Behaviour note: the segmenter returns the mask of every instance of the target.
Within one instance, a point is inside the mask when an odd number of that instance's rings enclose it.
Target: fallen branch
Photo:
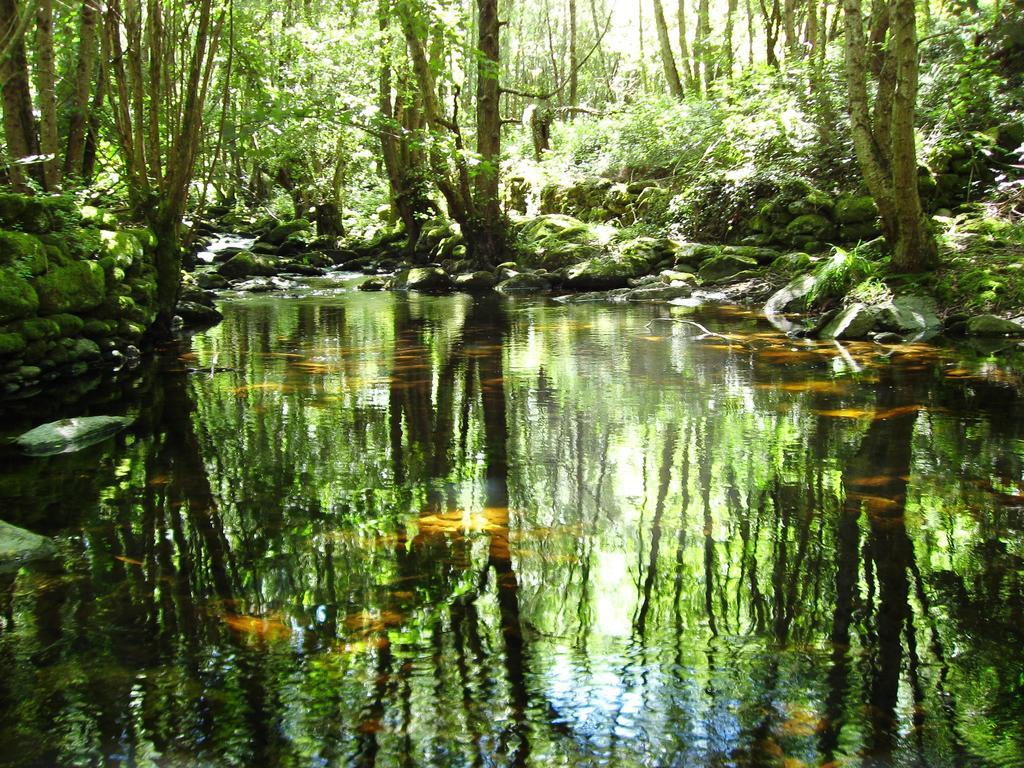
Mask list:
[[[725,341],[731,346],[734,340],[725,335],[711,331],[701,324],[695,321],[679,318],[663,317],[653,319],[644,326],[649,330],[654,323],[659,321],[676,322],[692,326],[698,329],[702,332],[700,336],[694,338],[701,339],[711,337],[719,338]]]

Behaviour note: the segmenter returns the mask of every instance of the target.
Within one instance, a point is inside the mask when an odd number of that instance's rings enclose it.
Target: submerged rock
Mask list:
[[[479,271],[475,272],[457,275],[454,279],[454,285],[456,290],[470,292],[486,292],[492,290],[495,286],[497,279],[493,273],[485,271]]]
[[[970,318],[966,324],[966,335],[982,337],[1019,336],[1024,335],[1024,326],[1012,321],[990,314],[984,314]]]
[[[866,339],[870,331],[874,328],[879,316],[879,309],[860,303],[855,303],[839,312],[821,331],[819,337],[827,339],[838,339],[855,340]]]
[[[22,564],[33,560],[44,559],[55,555],[56,551],[52,542],[47,538],[10,524],[0,520],[0,572],[4,572],[17,569]]]
[[[451,278],[444,270],[438,267],[422,267],[409,270],[405,283],[405,289],[426,293],[443,293],[451,290]]]
[[[664,284],[656,285],[651,284],[639,287],[631,290],[626,294],[626,298],[631,301],[667,301],[691,296],[693,291],[692,287],[684,284],[668,285]]]
[[[386,278],[381,276],[372,276],[361,282],[357,287],[358,290],[368,292],[384,291],[390,281]]]
[[[65,419],[45,424],[24,433],[14,441],[25,453],[34,456],[44,456],[74,452],[95,444],[104,440],[120,431],[132,423],[133,419],[125,417],[103,416],[90,416]]]
[[[182,320],[185,326],[192,327],[207,327],[217,324],[223,319],[223,315],[215,308],[194,301],[180,301],[176,308],[176,313]]]
[[[538,293],[551,289],[551,282],[542,275],[531,273],[521,273],[512,276],[498,284],[494,289],[499,293],[506,295],[516,295]]]

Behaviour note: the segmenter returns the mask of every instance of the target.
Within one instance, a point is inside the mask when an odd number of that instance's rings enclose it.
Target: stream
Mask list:
[[[70,414],[130,416],[132,426],[79,452],[33,459],[0,444],[0,518],[55,538],[60,557],[0,577],[0,766],[280,766],[1024,766],[1024,383],[1020,358],[976,347],[797,341],[778,333],[755,311],[729,306],[677,307],[358,292],[354,274],[332,273],[278,294],[222,294],[223,322],[161,351],[115,399],[19,404],[0,420],[3,438]]]

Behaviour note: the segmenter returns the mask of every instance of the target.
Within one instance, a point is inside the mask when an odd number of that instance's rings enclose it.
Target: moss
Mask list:
[[[818,241],[826,241],[831,239],[835,232],[832,222],[827,218],[819,214],[805,214],[793,219],[786,227],[787,234],[791,237],[801,236],[813,238]]]
[[[49,339],[61,336],[61,330],[59,325],[51,319],[42,317],[23,319],[18,325],[19,332],[29,341],[34,341],[40,339]]]
[[[57,268],[52,267],[36,280],[36,287],[39,297],[39,308],[46,314],[54,314],[68,312],[74,313],[93,309],[104,301],[106,283],[103,269],[97,262],[87,261],[76,261]]]
[[[31,315],[36,313],[40,305],[40,300],[35,289],[14,267],[0,267],[0,323],[4,323]]]
[[[8,356],[20,353],[26,348],[26,340],[21,334],[14,332],[4,332],[0,334],[0,355]]]
[[[143,245],[135,235],[127,231],[114,231],[102,230],[100,234],[103,252],[108,257],[112,258],[116,266],[126,269],[130,268],[134,262],[143,258],[144,254]]]
[[[62,314],[52,315],[48,319],[56,323],[62,336],[75,336],[82,332],[85,322],[83,319],[76,315],[68,313],[60,313]]]
[[[45,271],[47,264],[47,254],[43,244],[37,237],[21,232],[0,230],[0,265],[10,266],[23,275],[38,275]]]
[[[80,207],[80,213],[84,222],[91,225],[107,229],[116,229],[119,223],[116,217],[108,211],[94,206],[87,205]]]
[[[123,231],[132,236],[139,242],[144,252],[151,252],[155,250],[158,243],[157,238],[153,231],[144,227],[125,228]]]
[[[116,330],[116,323],[96,318],[86,320],[81,331],[84,336],[91,338],[102,338],[112,335]]]
[[[838,199],[835,209],[835,218],[838,223],[846,225],[874,221],[878,215],[877,208],[872,197],[868,196],[849,196]]]
[[[12,193],[0,194],[0,227],[8,229],[16,229],[36,234],[65,230],[77,226],[81,218],[80,212],[70,197],[29,196]]]

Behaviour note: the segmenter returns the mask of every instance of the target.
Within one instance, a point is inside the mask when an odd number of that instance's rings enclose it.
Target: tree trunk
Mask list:
[[[578,64],[577,41],[577,15],[576,0],[568,0],[569,30],[569,96],[568,105],[574,108],[578,103]]]
[[[678,0],[677,12],[678,32],[680,47],[680,57],[686,90],[691,92],[700,90],[699,81],[699,76],[691,62],[690,50],[688,41],[686,4],[686,0]]]
[[[894,0],[889,37],[878,69],[880,82],[875,101],[874,121],[870,110],[868,90],[869,51],[864,28],[861,0],[844,0],[848,102],[853,142],[862,174],[878,208],[885,237],[894,250],[891,266],[897,272],[921,271],[934,265],[937,257],[937,246],[922,212],[917,186],[917,169],[914,130],[914,118],[918,73],[915,15],[913,0]]]
[[[96,52],[96,12],[92,5],[92,0],[83,0],[80,14],[79,39],[73,92],[64,165],[64,176],[84,176],[84,158],[90,111],[90,93],[93,76]]]
[[[667,84],[670,94],[676,99],[682,98],[683,90],[673,53],[663,6],[661,0],[654,0],[654,14],[658,37],[661,56]]]
[[[0,50],[7,50],[7,56],[0,61],[0,80],[2,84],[4,133],[10,162],[9,175],[13,187],[19,191],[29,191],[26,178],[31,174],[40,184],[42,180],[38,165],[30,166],[27,173],[22,162],[24,158],[38,155],[38,143],[36,137],[24,40],[24,26],[22,13],[15,0],[0,0],[0,30],[11,30],[0,42]]]
[[[703,87],[705,92],[709,92],[714,79],[714,70],[712,58],[712,47],[710,43],[710,35],[709,0],[699,0],[698,7],[697,29],[694,44],[694,53],[696,61],[697,80],[703,79]]]
[[[499,191],[501,151],[501,120],[499,108],[500,96],[499,78],[500,68],[500,29],[497,0],[477,0],[478,13],[479,49],[477,88],[477,149],[482,161],[476,175],[475,201],[480,223],[479,231],[474,233],[480,240],[472,246],[474,255],[490,265],[499,263],[504,252],[504,226],[500,208]]]
[[[53,7],[52,0],[36,0],[36,77],[40,118],[39,140],[41,154],[46,158],[42,162],[42,172],[44,187],[47,192],[55,192],[59,189],[61,181],[61,167],[59,159],[59,144],[57,122],[53,29]]]

